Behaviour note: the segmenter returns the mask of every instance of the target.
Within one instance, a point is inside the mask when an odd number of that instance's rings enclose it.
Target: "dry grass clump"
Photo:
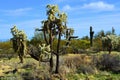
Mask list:
[[[84,73],[84,74],[88,73],[92,74],[96,72],[96,70],[95,66],[91,65],[93,64],[92,59],[92,57],[84,54],[70,54],[65,56],[64,57],[64,64],[68,69],[69,73],[70,72],[76,73],[74,72],[80,73]]]
[[[80,66],[82,64],[90,65],[91,63],[91,56],[89,56],[82,54],[84,55],[78,54],[69,54],[71,55],[67,55],[64,57],[65,61],[64,59],[64,64],[69,68],[71,68],[76,67],[76,68]]]

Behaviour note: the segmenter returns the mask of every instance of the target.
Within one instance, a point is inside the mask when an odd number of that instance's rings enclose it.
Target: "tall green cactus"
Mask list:
[[[13,36],[13,38],[11,38],[13,44],[13,48],[16,53],[17,51],[20,61],[20,63],[23,63],[23,57],[26,52],[26,43],[27,37],[25,33],[23,32],[25,31],[19,31],[15,25],[12,29],[11,27],[11,32]]]
[[[94,31],[92,31],[92,26],[90,26],[90,44],[92,48],[93,43],[93,39]]]

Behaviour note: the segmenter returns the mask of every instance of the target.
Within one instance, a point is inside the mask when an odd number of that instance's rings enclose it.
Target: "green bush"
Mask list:
[[[94,38],[93,45],[93,50],[96,51],[101,51],[102,49],[102,42],[100,38],[96,38],[95,40]]]
[[[84,50],[90,48],[90,42],[88,40],[84,40],[76,39],[78,40],[74,39],[76,40],[72,40],[70,46],[71,44],[71,50],[69,50],[73,52],[71,53],[80,53],[86,51]]]
[[[81,40],[77,39],[79,40],[72,40],[71,42],[71,46],[73,46],[79,49],[86,49],[90,47],[90,42],[87,40]]]

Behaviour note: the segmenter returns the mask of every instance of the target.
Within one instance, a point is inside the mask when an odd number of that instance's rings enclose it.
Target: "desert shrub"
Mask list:
[[[24,72],[26,73],[22,73],[21,75],[23,79],[24,80],[34,80],[34,77],[31,72]]]
[[[71,41],[71,45],[73,48],[74,49],[85,49],[90,48],[90,42],[87,40],[81,40],[77,39],[79,40],[73,40]]]
[[[0,54],[0,58],[6,58],[10,59],[18,56],[15,54]]]
[[[69,73],[68,75],[67,73],[67,79],[70,80],[104,80],[102,79],[94,79],[96,78],[92,75],[91,75],[81,74],[83,73],[77,74],[78,73],[74,74]]]
[[[11,42],[10,41],[6,41],[4,42],[0,42],[0,49],[6,50],[12,47]]]
[[[82,57],[79,55],[73,56],[75,55],[69,55],[69,56],[65,58],[64,64],[69,68],[74,68],[79,66],[83,61],[82,62]]]
[[[11,49],[6,50],[2,50],[2,52],[0,54],[0,58],[6,58],[10,59],[16,57],[18,55],[14,53],[13,49],[9,48]]]
[[[77,74],[73,74],[69,73],[68,75],[67,73],[67,79],[70,80],[83,80],[81,79],[85,80],[82,78],[80,78],[82,77]]]
[[[13,57],[16,57],[16,55],[12,48],[12,46],[10,42],[11,41],[7,41],[3,42],[0,42],[0,58],[9,58],[9,59]]]
[[[91,65],[87,65],[81,64],[78,68],[76,72],[79,73],[90,74],[94,74],[95,72],[95,67]]]
[[[50,78],[50,74],[47,73],[49,72],[45,72],[42,70],[34,70],[36,71],[32,70],[31,71],[27,71],[21,74],[21,76],[23,79],[24,80],[49,80]]]
[[[90,48],[90,42],[88,40],[74,39],[72,40],[71,40],[68,48],[66,49],[66,53],[81,53],[81,49],[82,51],[82,53],[86,51],[84,50]],[[65,39],[64,41],[63,39],[61,42],[62,47],[64,43],[66,43]],[[53,48],[56,48],[56,41],[53,46]]]
[[[53,43],[52,47],[53,45],[53,50],[56,51],[57,51],[57,46],[58,40],[56,39],[54,39]],[[64,46],[65,46],[66,41],[65,40],[61,40],[60,45],[61,50],[63,47]]]
[[[97,66],[100,70],[104,70],[111,71],[116,73],[120,73],[120,55],[114,55],[110,54],[112,55],[108,54],[103,54],[100,58],[97,64]]]
[[[21,68],[25,70],[25,71],[20,72],[20,74],[23,79],[24,80],[49,80],[50,78],[49,68],[49,64],[45,63],[41,63],[40,66],[38,66],[39,64],[36,62],[32,62],[34,61],[30,59],[30,60],[23,64]]]
[[[78,54],[74,55],[70,55],[66,57],[65,58],[64,66],[65,64],[70,70],[70,72],[74,72],[73,73],[75,72],[80,73],[88,73],[92,74],[95,73],[95,66],[94,65],[90,65],[92,64],[91,59],[91,57],[86,55],[81,55]]]
[[[38,66],[34,63],[28,63],[24,65],[23,64],[22,68],[27,69],[33,69],[37,67]]]
[[[10,74],[8,75],[0,76],[0,80],[23,80],[21,76],[16,74]]]
[[[102,49],[102,42],[100,38],[96,38],[95,40],[94,38],[93,46],[93,50],[96,51],[101,51]]]
[[[70,68],[66,67],[65,65],[61,65],[59,71],[59,73],[61,80],[66,80],[67,73],[68,75],[70,72]]]

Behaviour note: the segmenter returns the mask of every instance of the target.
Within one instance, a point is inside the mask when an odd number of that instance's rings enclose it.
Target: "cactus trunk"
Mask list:
[[[59,33],[58,40],[57,49],[56,62],[56,68],[55,73],[59,73],[59,51],[60,47],[61,35],[61,30]]]

